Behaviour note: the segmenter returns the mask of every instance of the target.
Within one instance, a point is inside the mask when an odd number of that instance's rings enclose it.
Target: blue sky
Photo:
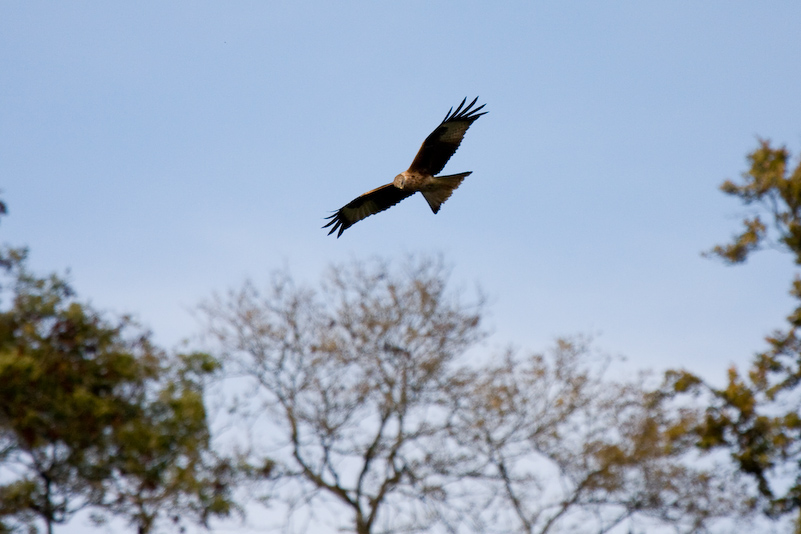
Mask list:
[[[700,252],[732,236],[746,210],[716,189],[725,178],[738,178],[759,135],[801,153],[801,4],[794,2],[373,2],[30,2],[0,3],[0,188],[11,213],[0,224],[1,242],[31,247],[31,266],[42,272],[67,270],[80,295],[103,310],[134,313],[167,347],[195,334],[199,327],[189,311],[211,294],[286,266],[300,279],[313,282],[329,263],[379,256],[398,259],[407,253],[442,254],[453,267],[454,284],[470,289],[478,283],[490,297],[489,322],[495,333],[486,350],[506,344],[542,351],[558,335],[595,334],[599,348],[627,356],[634,368],[684,367],[720,379],[731,362],[745,363],[794,305],[787,293],[793,272],[790,257],[767,251],[738,269],[701,257]],[[419,195],[350,228],[338,241],[321,229],[325,216],[361,193],[388,182],[408,166],[423,139],[461,98],[478,96],[490,113],[474,124],[444,173],[474,172],[435,217]]]

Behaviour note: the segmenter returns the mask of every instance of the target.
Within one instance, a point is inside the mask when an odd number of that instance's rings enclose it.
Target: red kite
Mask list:
[[[331,219],[323,228],[333,226],[328,235],[338,231],[337,237],[341,236],[343,231],[362,219],[385,210],[417,192],[421,192],[435,215],[452,193],[472,171],[452,175],[436,176],[458,148],[467,130],[474,121],[487,112],[478,113],[485,105],[472,109],[478,98],[462,109],[466,101],[466,97],[454,112],[452,107],[439,126],[426,138],[408,170],[396,176],[393,182],[370,191],[358,197],[327,218]]]

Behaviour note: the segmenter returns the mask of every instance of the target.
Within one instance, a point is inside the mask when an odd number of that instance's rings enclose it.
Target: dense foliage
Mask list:
[[[0,494],[0,530],[33,529],[43,524],[48,532],[83,508],[94,508],[96,519],[111,513],[125,518],[142,533],[151,532],[159,517],[192,516],[203,522],[210,515],[226,515],[231,509],[226,470],[212,457],[204,403],[204,377],[215,370],[217,364],[207,355],[196,353],[170,357],[151,343],[148,335],[125,316],[113,323],[87,305],[77,301],[70,285],[58,276],[36,277],[25,268],[25,250],[6,250],[0,258],[6,273],[2,295],[9,301],[0,315]]]

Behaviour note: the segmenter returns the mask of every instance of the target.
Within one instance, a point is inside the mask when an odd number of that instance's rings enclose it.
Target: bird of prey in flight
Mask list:
[[[439,126],[426,138],[409,168],[395,177],[393,182],[374,189],[358,197],[327,218],[331,219],[323,228],[332,226],[329,235],[338,231],[337,237],[341,236],[343,231],[362,219],[385,210],[419,191],[428,203],[435,215],[452,193],[472,171],[452,175],[436,176],[458,148],[467,130],[474,121],[487,112],[478,113],[485,105],[473,108],[478,97],[465,107],[466,97],[455,111],[451,108]]]

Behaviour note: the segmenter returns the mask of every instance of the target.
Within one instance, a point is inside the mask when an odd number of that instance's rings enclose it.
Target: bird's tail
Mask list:
[[[435,177],[436,185],[430,189],[421,191],[425,199],[434,213],[437,214],[441,206],[451,195],[452,193],[472,171],[451,175],[441,176]]]

